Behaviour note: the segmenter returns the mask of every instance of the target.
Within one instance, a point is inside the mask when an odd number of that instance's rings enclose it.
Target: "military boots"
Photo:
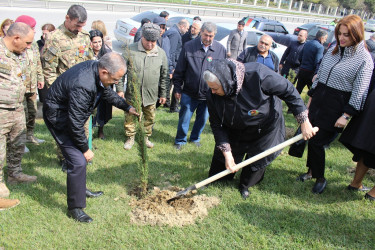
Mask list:
[[[21,202],[17,199],[8,199],[0,198],[0,210],[8,209],[16,206]]]
[[[9,184],[26,183],[31,183],[36,181],[37,179],[37,177],[35,176],[30,176],[23,173],[22,173],[15,176],[9,176],[8,178],[8,182]]]

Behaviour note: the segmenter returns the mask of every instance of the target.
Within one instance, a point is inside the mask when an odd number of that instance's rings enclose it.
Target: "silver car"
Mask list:
[[[365,31],[369,31],[374,32],[375,30],[375,20],[373,20],[369,19],[365,24],[364,29],[365,27]]]
[[[164,9],[156,9],[154,10],[146,11],[136,15],[134,17],[121,19],[116,22],[116,26],[114,32],[116,39],[125,43],[132,43],[135,35],[137,31],[141,24],[141,20],[144,18],[148,18],[152,22],[155,17],[159,16],[160,12],[165,11]],[[191,25],[193,18],[189,17],[182,13],[166,10],[169,14],[169,18],[167,22],[167,27],[170,27],[177,23],[182,19],[187,19]]]
[[[217,27],[218,31],[216,35],[215,34],[215,39],[219,42],[226,48],[229,35],[231,31],[232,30],[237,28],[237,24],[219,23],[217,23]],[[265,34],[264,32],[251,28],[245,27],[245,29],[248,33],[247,42],[247,47],[252,47],[257,46],[258,43],[261,36]],[[271,51],[272,51],[276,54],[279,59],[280,60],[283,55],[283,54],[287,48],[286,46],[273,42],[271,47]]]

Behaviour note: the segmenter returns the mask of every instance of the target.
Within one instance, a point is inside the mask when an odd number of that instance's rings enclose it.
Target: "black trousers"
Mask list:
[[[314,74],[314,72],[308,71],[301,69],[300,69],[298,73],[298,79],[297,86],[296,88],[300,95],[303,90],[305,86],[308,86],[309,90],[310,89],[312,85],[312,81]]]
[[[262,168],[256,171],[252,171],[251,166],[247,166],[242,169],[240,179],[240,183],[239,188],[248,188],[255,185],[263,180],[264,175],[266,168]],[[215,147],[214,154],[212,159],[211,166],[209,172],[209,177],[226,170],[225,163],[225,159],[222,152]],[[236,164],[242,162],[246,154],[245,152],[240,152],[232,151],[233,156]],[[221,178],[220,180],[231,180],[235,177],[235,172],[234,174],[230,174]]]
[[[308,146],[307,165],[312,171],[312,177],[315,178],[320,178],[324,177],[325,169],[325,150],[323,146],[328,145],[332,142],[332,138],[336,138],[334,137],[337,136],[337,132],[333,130],[334,131],[329,131],[324,129],[320,129],[315,136],[311,138],[308,142]]]
[[[66,162],[68,170],[67,171],[67,199],[68,209],[81,208],[86,208],[86,168],[87,162],[82,152],[75,146],[73,142],[68,135],[63,134],[62,131],[56,130],[48,120],[44,118],[45,123],[61,150]]]

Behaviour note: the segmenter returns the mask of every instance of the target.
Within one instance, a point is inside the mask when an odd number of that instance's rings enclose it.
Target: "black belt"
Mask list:
[[[11,111],[14,111],[18,108],[6,108],[0,107],[0,109]]]

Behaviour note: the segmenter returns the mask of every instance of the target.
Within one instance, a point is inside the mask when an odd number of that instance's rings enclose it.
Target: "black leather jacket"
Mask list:
[[[109,103],[123,110],[128,111],[131,107],[109,87],[105,88],[101,85],[98,70],[98,61],[90,60],[78,64],[68,70],[58,77],[49,89],[43,107],[43,115],[45,120],[48,120],[58,134],[62,135],[61,138],[68,136],[74,143],[80,151],[84,153],[89,149],[87,140],[84,129],[84,125],[94,109],[98,104],[100,100],[105,100]]]

